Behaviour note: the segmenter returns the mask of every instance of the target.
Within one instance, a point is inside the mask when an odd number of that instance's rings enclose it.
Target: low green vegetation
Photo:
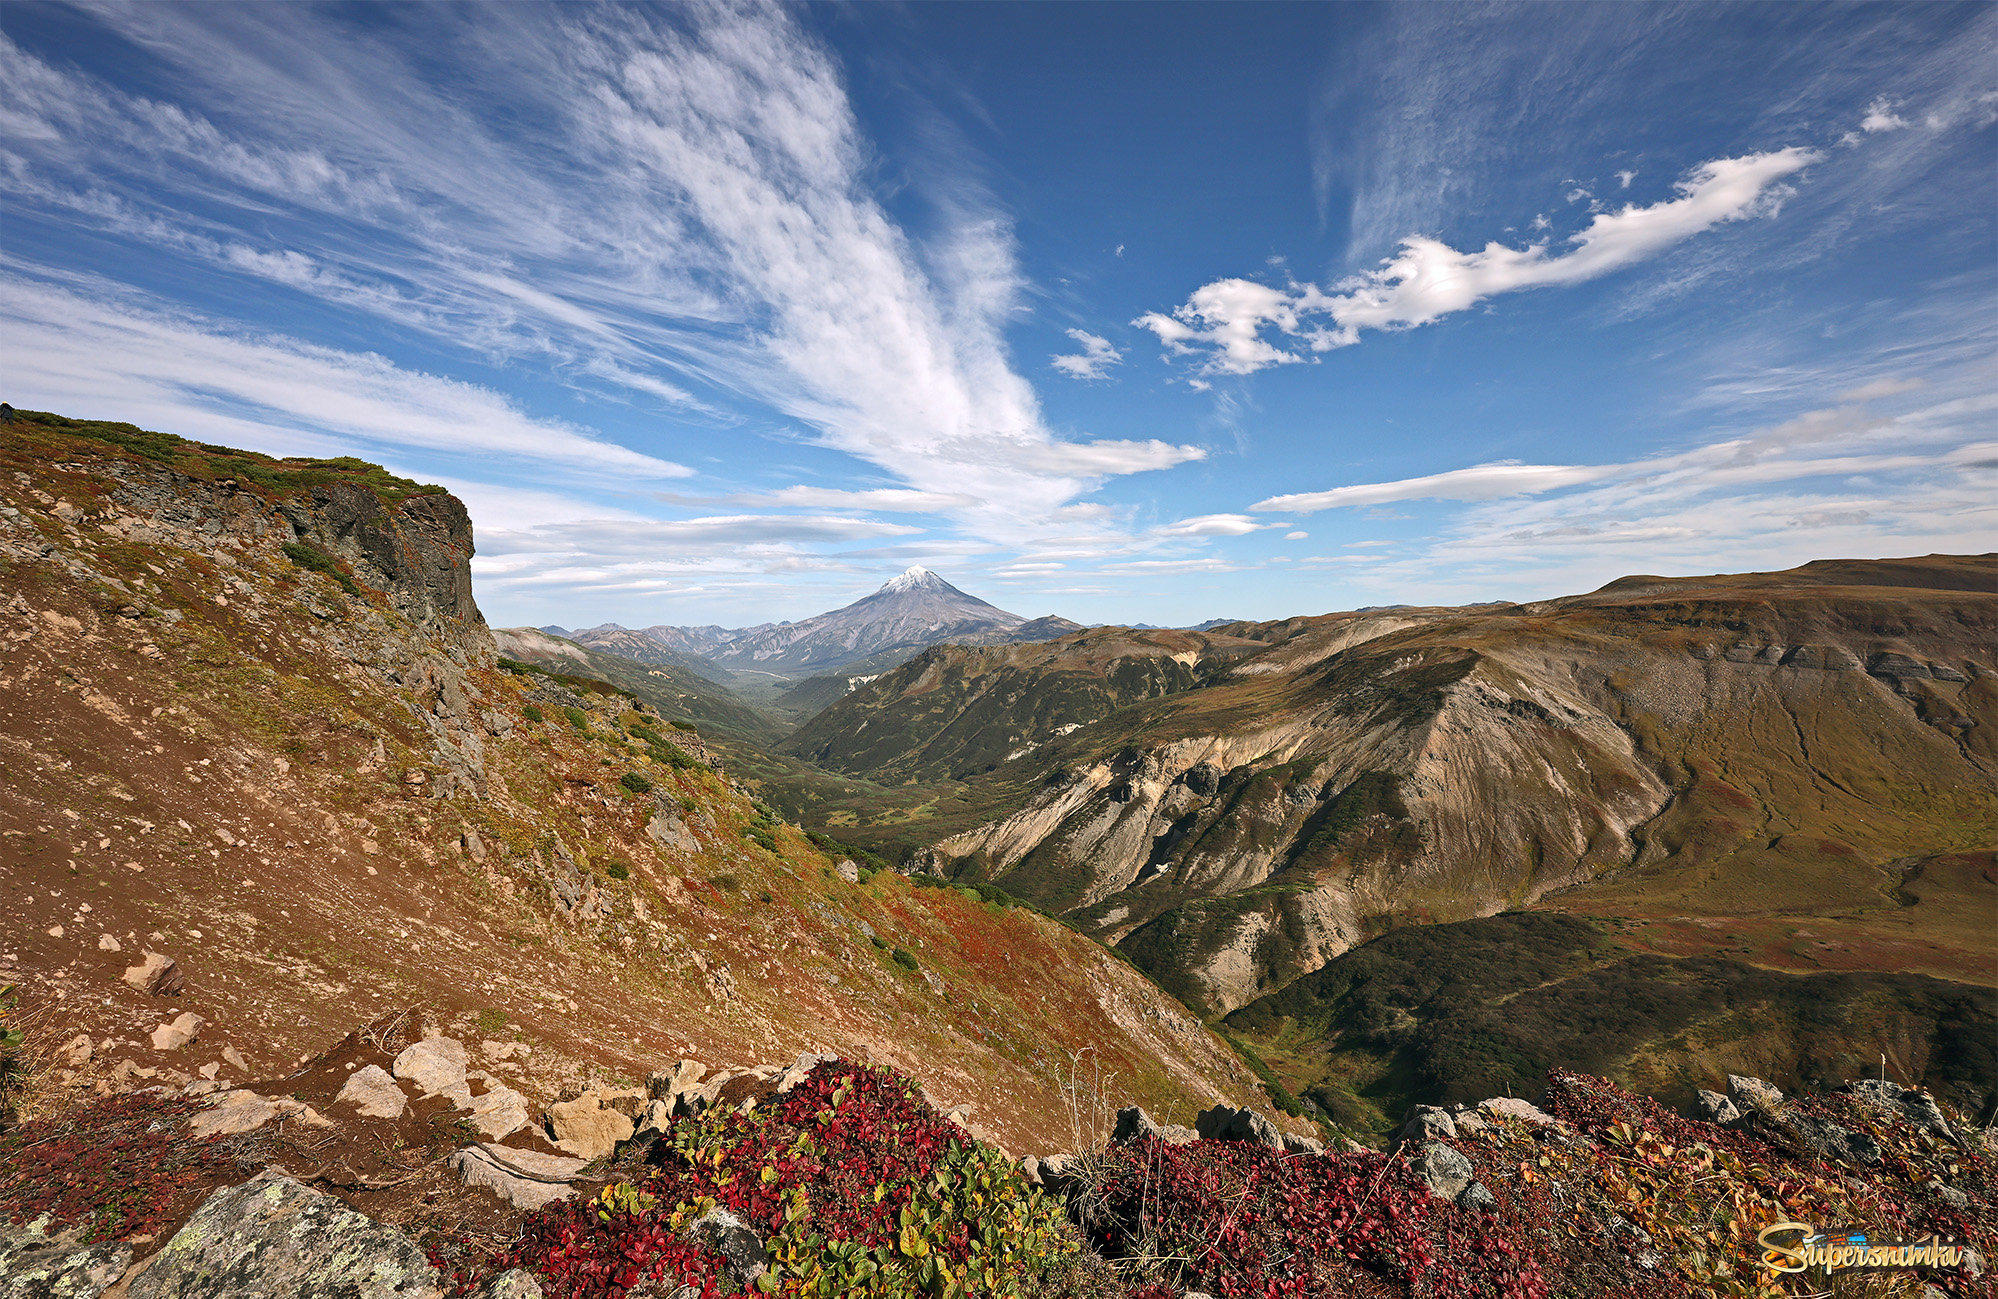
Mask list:
[[[304,543],[294,541],[283,543],[283,551],[298,567],[330,577],[349,595],[360,596],[360,588],[332,556]]]

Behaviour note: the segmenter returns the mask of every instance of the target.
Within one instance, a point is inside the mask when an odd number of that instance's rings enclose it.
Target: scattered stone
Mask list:
[[[88,1033],[80,1033],[57,1049],[56,1058],[63,1065],[73,1068],[78,1068],[88,1063],[94,1054],[94,1042]]]
[[[860,880],[860,872],[858,864],[850,859],[842,859],[837,863],[835,868],[841,879],[851,884],[858,884]]]
[[[113,935],[107,933],[101,935],[98,941],[98,950],[113,952],[120,952],[122,948],[120,941]]]
[[[1218,1105],[1196,1115],[1195,1129],[1199,1138],[1228,1141],[1247,1141],[1280,1151],[1284,1149],[1282,1135],[1269,1119],[1246,1108],[1239,1109],[1225,1105]]]
[[[1323,1142],[1311,1137],[1286,1133],[1282,1135],[1285,1152],[1295,1155],[1323,1155],[1326,1148]]]
[[[726,1209],[716,1207],[687,1226],[686,1235],[723,1258],[725,1274],[739,1286],[746,1287],[768,1268],[768,1256],[759,1233],[749,1224]]]
[[[219,1093],[209,1109],[191,1119],[189,1125],[190,1134],[197,1138],[238,1134],[255,1130],[275,1120],[294,1118],[310,1127],[331,1127],[330,1122],[305,1103],[286,1097],[265,1097],[243,1088]]]
[[[584,1159],[482,1143],[462,1148],[446,1158],[446,1164],[468,1185],[486,1187],[517,1208],[532,1210],[575,1194],[568,1181],[581,1173],[588,1161]]]
[[[435,1037],[416,1042],[399,1053],[392,1065],[393,1077],[414,1084],[421,1096],[446,1096],[460,1108],[468,1107],[472,1099],[467,1081],[466,1052],[462,1043],[447,1037]]]
[[[629,1139],[637,1129],[633,1119],[613,1109],[604,1107],[599,1093],[593,1090],[573,1100],[549,1105],[547,1112],[547,1129],[560,1148],[586,1160],[593,1160],[611,1154],[619,1142]]]
[[[697,1090],[707,1067],[699,1061],[682,1058],[671,1069],[655,1072],[648,1080],[648,1095],[653,1099],[674,1100]]]
[[[1687,1110],[1687,1117],[1718,1124],[1735,1122],[1741,1118],[1741,1112],[1729,1097],[1712,1091],[1702,1089],[1697,1091],[1694,1101]]]
[[[1397,1135],[1397,1139],[1403,1141],[1424,1141],[1442,1138],[1455,1139],[1460,1135],[1456,1122],[1448,1111],[1436,1106],[1418,1105],[1412,1111]]]
[[[184,981],[175,960],[157,953],[147,952],[141,964],[126,969],[121,976],[123,982],[149,995],[165,997],[176,995],[184,989]]]
[[[221,1049],[220,1054],[225,1064],[238,1072],[246,1075],[250,1072],[249,1067],[243,1056],[236,1049],[233,1045],[226,1045]]]
[[[1423,1145],[1421,1153],[1414,1163],[1415,1170],[1429,1188],[1431,1194],[1438,1199],[1453,1201],[1472,1183],[1474,1171],[1468,1159],[1455,1149],[1438,1141],[1428,1141]]]
[[[274,1167],[247,1184],[214,1191],[129,1288],[129,1299],[252,1299],[280,1295],[298,1299],[440,1299],[445,1290],[422,1250],[401,1231],[376,1223],[329,1196],[305,1187]]]
[[[48,1217],[44,1215],[24,1225],[11,1225],[0,1215],[0,1299],[94,1299],[121,1277],[131,1263],[132,1247],[124,1242],[83,1243],[81,1228],[47,1235]]]
[[[408,1098],[389,1072],[371,1063],[349,1076],[335,1099],[335,1103],[351,1104],[362,1117],[396,1119],[404,1113]]]
[[[154,1050],[164,1052],[179,1050],[194,1041],[206,1020],[193,1012],[184,1012],[171,1022],[159,1025],[149,1036]]]
[[[1498,1204],[1496,1197],[1480,1181],[1472,1180],[1457,1197],[1455,1202],[1459,1207],[1469,1211],[1489,1213],[1497,1210]]]

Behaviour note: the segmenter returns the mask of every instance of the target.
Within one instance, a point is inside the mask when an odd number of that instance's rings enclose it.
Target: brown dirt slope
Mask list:
[[[108,1091],[201,1073],[226,1079],[284,1074],[306,1053],[395,1008],[415,1004],[460,1037],[530,1043],[515,1085],[544,1101],[600,1072],[633,1080],[681,1053],[716,1061],[780,1060],[813,1048],[895,1064],[924,1078],[941,1104],[970,1103],[972,1127],[1016,1149],[1070,1148],[1070,1083],[1078,1056],[1111,1096],[1171,1112],[1255,1095],[1255,1079],[1192,1016],[1107,952],[1042,917],[883,873],[849,884],[817,849],[734,784],[702,741],[624,695],[501,670],[470,593],[471,528],[456,500],[355,462],[276,461],[112,425],[18,413],[0,438],[0,881],[9,902],[0,943],[0,982],[18,982],[62,1063],[57,1082]],[[154,997],[120,979],[151,952],[174,959],[185,986]],[[153,1031],[186,1011],[205,1020],[193,1042],[175,1047]]]

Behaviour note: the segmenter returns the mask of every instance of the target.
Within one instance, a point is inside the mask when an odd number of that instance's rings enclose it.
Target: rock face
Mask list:
[[[1200,1134],[1181,1125],[1159,1124],[1141,1107],[1132,1106],[1119,1110],[1110,1140],[1115,1143],[1133,1141],[1146,1136],[1156,1137],[1170,1144],[1183,1145],[1199,1139]]]
[[[300,541],[350,561],[360,579],[387,592],[398,611],[419,624],[455,623],[483,630],[484,624],[473,598],[469,562],[474,550],[471,522],[463,503],[444,493],[411,496],[390,507],[372,490],[355,484],[337,483],[315,487],[281,503],[279,507]]]
[[[77,1231],[47,1235],[42,1218],[18,1227],[0,1219],[0,1299],[95,1299],[124,1273],[132,1259],[131,1245],[113,1241],[85,1244]]]
[[[273,1168],[245,1185],[214,1191],[129,1288],[129,1299],[326,1299],[443,1299],[443,1286],[421,1249],[403,1233],[379,1224]]]

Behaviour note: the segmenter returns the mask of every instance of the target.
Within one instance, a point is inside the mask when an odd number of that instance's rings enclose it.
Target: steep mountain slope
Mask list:
[[[604,680],[624,688],[666,717],[684,720],[712,736],[761,745],[773,744],[784,732],[767,716],[741,702],[725,687],[669,659],[641,660],[618,653],[602,652],[532,628],[493,629],[496,646],[500,655],[554,671]]]
[[[957,645],[935,647],[834,702],[787,740],[783,749],[829,769],[889,783],[968,778],[1024,757],[1044,745],[1133,703],[1194,688],[1257,646],[1251,642],[1187,632],[1100,628],[1034,644],[970,648]]]
[[[1941,864],[1997,844],[1998,602],[1990,556],[1814,565],[1790,574],[1623,581],[1587,596],[1487,611],[1404,610],[1229,627],[1234,636],[1273,642],[1203,688],[1130,708],[1052,744],[1028,764],[1047,774],[1024,808],[942,841],[931,859],[941,870],[988,875],[1010,890],[1067,911],[1198,1005],[1231,1010],[1306,973],[1396,920],[1456,920],[1534,903],[1647,919],[1646,940],[1669,952],[1712,951],[1701,917],[1721,919],[1765,959],[1797,941],[1780,926],[1820,933],[1792,965],[1906,970],[1993,983],[1991,879]]]
[[[785,676],[809,676],[872,660],[871,671],[881,671],[930,645],[946,642],[981,644],[1051,637],[1078,629],[1078,625],[1053,616],[1030,621],[963,592],[925,568],[911,567],[874,593],[846,606],[798,622],[741,629],[653,627],[639,634],[673,650],[697,654],[719,667]],[[577,639],[585,645],[623,653],[630,633],[616,627],[583,633]]]
[[[1198,1022],[1103,950],[1038,915],[884,872],[855,880],[721,773],[705,744],[610,685],[573,689],[538,673],[503,671],[470,593],[471,526],[456,499],[353,461],[277,461],[138,430],[20,411],[0,437],[0,752],[0,878],[11,907],[0,981],[20,983],[26,1010],[76,1036],[61,1048],[66,1081],[113,1092],[149,1079],[269,1077],[383,1012],[416,1004],[459,1036],[532,1047],[508,1080],[537,1101],[574,1091],[590,1067],[638,1078],[680,1053],[716,1060],[786,1059],[813,1047],[917,1070],[942,1105],[969,1103],[972,1127],[1020,1149],[1067,1149],[1077,1055],[1092,1050],[1115,1093],[1163,1109],[1250,1098],[1256,1082]],[[186,1012],[195,1037],[155,1031]]]

